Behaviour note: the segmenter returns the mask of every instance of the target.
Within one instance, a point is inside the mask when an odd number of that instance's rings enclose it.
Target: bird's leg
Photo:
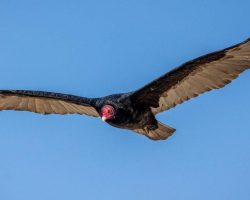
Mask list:
[[[146,127],[148,131],[152,131],[157,129],[158,128],[157,124],[152,124],[154,125],[149,125]]]
[[[153,113],[152,114],[151,110],[147,110],[149,111],[145,113],[144,116],[144,126],[143,128],[146,133],[150,133],[148,132],[153,131],[157,129],[158,127],[158,122],[155,117]]]
[[[155,117],[152,113],[150,113],[148,122],[146,126],[149,131],[152,131],[157,129],[158,127],[158,123]]]

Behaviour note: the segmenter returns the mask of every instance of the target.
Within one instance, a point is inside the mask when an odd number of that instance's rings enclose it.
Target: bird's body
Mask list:
[[[96,107],[99,113],[104,105],[109,105],[113,106],[116,110],[116,116],[108,121],[106,122],[113,126],[118,128],[129,129],[131,130],[138,129],[148,126],[149,127],[156,127],[157,123],[157,122],[154,115],[149,107],[139,107],[135,106],[131,100],[131,94],[133,93],[126,93],[122,94],[117,94],[104,97],[96,100]]]
[[[250,68],[250,39],[233,46],[198,58],[183,64],[141,88],[135,91],[127,93],[110,95],[105,97],[95,98],[88,98],[71,95],[50,92],[19,90],[0,90],[0,110],[10,110],[29,111],[44,114],[84,114],[96,117],[100,117],[110,125],[119,128],[128,129],[140,134],[144,135],[153,140],[165,139],[174,133],[175,129],[161,123],[155,117],[156,114],[174,107],[179,104],[207,91],[224,87],[244,71]]]

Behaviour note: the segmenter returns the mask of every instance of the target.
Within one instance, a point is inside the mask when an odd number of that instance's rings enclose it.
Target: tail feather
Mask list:
[[[134,131],[140,134],[144,135],[150,139],[153,140],[165,140],[175,132],[175,129],[160,122],[158,122],[158,128],[154,130],[137,129],[135,130]]]

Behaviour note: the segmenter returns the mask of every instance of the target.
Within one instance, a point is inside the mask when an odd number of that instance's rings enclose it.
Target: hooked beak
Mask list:
[[[104,122],[108,119],[106,117],[102,116],[102,121]]]

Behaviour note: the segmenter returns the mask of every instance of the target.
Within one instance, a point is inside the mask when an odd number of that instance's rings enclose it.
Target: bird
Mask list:
[[[177,130],[156,120],[157,114],[170,109],[188,100],[213,89],[218,89],[223,87],[239,76],[242,72],[250,68],[250,37],[247,40],[227,48],[207,54],[187,62],[173,69],[165,74],[142,87],[131,92],[109,95],[104,97],[94,98],[89,98],[66,94],[51,92],[23,90],[0,90],[0,110],[5,110],[28,111],[43,114],[75,114],[86,115],[94,117],[99,117],[105,122],[114,127],[131,130],[152,140],[165,140]]]

